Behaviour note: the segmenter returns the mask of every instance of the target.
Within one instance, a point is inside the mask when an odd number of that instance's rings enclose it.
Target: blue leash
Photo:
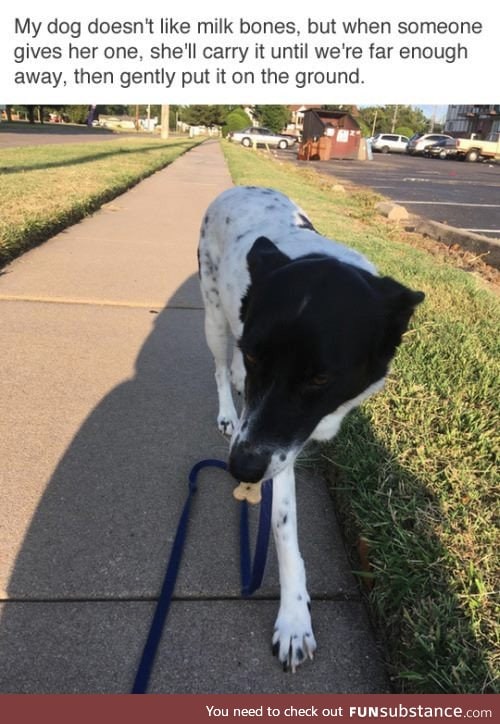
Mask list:
[[[182,557],[188,526],[192,499],[197,490],[197,475],[203,468],[212,467],[227,470],[227,463],[214,459],[206,459],[195,464],[189,474],[189,492],[179,522],[162,587],[131,693],[142,694],[146,692],[163,629],[169,610]],[[247,597],[260,587],[265,567],[271,521],[272,503],[272,480],[263,482],[259,521],[253,566],[251,562],[248,514],[248,505],[246,501],[242,502],[240,516],[240,550],[241,592],[243,597]]]

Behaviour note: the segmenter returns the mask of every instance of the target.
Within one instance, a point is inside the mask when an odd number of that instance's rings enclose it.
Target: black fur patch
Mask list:
[[[305,228],[313,231],[316,232],[316,230],[313,225],[311,221],[303,214],[299,214],[299,217],[302,223],[298,224],[299,228]]]
[[[389,278],[382,278],[333,257],[313,254],[291,260],[266,237],[259,237],[247,255],[251,283],[241,304],[240,317],[244,325],[239,347],[254,360],[247,367],[245,394],[246,414],[252,418],[251,435],[247,435],[246,445],[262,451],[264,445],[269,446],[268,465],[274,452],[290,450],[305,443],[321,420],[364,393],[371,386],[382,380],[415,308],[423,299],[422,293],[413,291]],[[230,458],[238,458],[238,446],[234,446]],[[266,470],[266,460],[262,460],[262,470]],[[254,466],[248,473],[258,474]],[[240,463],[240,474],[246,472]],[[251,482],[253,477],[241,477]]]

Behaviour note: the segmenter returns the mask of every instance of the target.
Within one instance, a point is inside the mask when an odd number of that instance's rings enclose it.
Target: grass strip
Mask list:
[[[396,690],[417,693],[475,693],[499,691],[499,581],[498,490],[500,367],[498,299],[493,289],[478,277],[421,248],[418,235],[407,235],[373,212],[379,197],[367,190],[335,191],[333,179],[226,143],[223,147],[235,184],[269,185],[291,196],[306,210],[319,232],[357,248],[376,263],[380,271],[426,293],[397,356],[384,391],[347,417],[337,438],[321,448],[325,472],[331,484],[339,516],[370,611],[385,650],[388,670]]]
[[[165,141],[153,139],[118,138],[114,140],[85,143],[63,143],[3,149],[0,156],[0,266],[37,244],[86,216],[148,176],[164,167],[198,143],[198,139],[175,138]]]

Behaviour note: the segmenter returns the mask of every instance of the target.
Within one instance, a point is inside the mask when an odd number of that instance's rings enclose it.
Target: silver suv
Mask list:
[[[381,153],[398,152],[405,152],[409,141],[408,137],[401,135],[389,133],[379,133],[373,137],[371,144],[373,150],[383,152]]]

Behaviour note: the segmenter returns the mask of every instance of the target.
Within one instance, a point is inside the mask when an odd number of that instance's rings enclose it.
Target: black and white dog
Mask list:
[[[273,649],[283,664],[293,670],[317,649],[311,623],[305,572],[297,541],[294,461],[308,440],[328,440],[335,436],[346,413],[383,387],[386,373],[415,307],[425,296],[403,286],[390,278],[378,276],[375,267],[362,255],[317,233],[305,213],[283,194],[269,188],[235,187],[221,194],[209,207],[202,223],[199,253],[201,287],[205,308],[205,328],[208,345],[214,357],[219,406],[217,422],[220,430],[231,437],[229,469],[237,481],[254,482],[273,477],[273,532],[278,554],[281,600],[273,636]],[[238,416],[232,399],[231,382],[244,397],[243,412]],[[228,365],[228,344],[231,332],[235,342],[232,364]]]

